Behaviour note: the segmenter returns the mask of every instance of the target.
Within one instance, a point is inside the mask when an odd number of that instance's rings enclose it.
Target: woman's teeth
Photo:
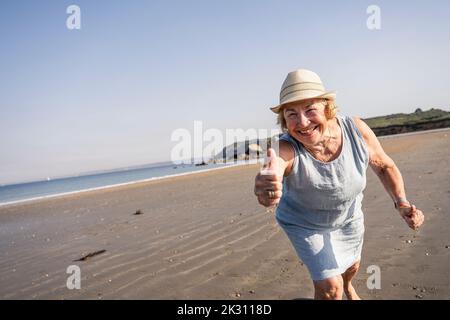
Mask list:
[[[308,129],[309,130],[299,130],[298,132],[303,135],[310,135],[317,127],[316,125],[316,127]]]

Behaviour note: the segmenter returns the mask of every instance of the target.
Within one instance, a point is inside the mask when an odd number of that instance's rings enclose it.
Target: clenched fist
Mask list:
[[[424,221],[424,216],[421,210],[418,210],[415,205],[400,205],[398,209],[399,212],[401,216],[405,221],[411,229],[416,230],[421,226]]]

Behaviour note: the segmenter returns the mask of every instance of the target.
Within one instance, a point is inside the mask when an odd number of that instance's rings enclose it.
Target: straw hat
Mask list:
[[[303,69],[299,69],[288,74],[281,88],[280,95],[280,102],[277,106],[270,108],[274,113],[279,113],[282,105],[292,102],[315,98],[334,99],[336,95],[335,91],[326,92],[320,78],[317,74],[309,70]]]

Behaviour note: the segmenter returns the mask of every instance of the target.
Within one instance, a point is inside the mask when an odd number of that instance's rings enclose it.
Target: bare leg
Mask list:
[[[342,274],[343,282],[343,288],[348,300],[361,300],[359,296],[357,294],[351,282],[352,279],[356,274],[358,270],[360,265],[360,261],[357,261]]]
[[[318,281],[314,281],[315,295],[315,300],[341,300],[343,292],[343,279],[340,275],[338,276]]]

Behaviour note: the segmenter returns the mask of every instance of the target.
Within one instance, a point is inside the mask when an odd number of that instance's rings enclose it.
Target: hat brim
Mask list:
[[[321,98],[328,99],[332,99],[334,100],[336,96],[336,91],[330,91],[319,95],[308,97],[304,97],[302,98],[298,97],[294,97],[274,107],[270,107],[271,111],[278,114],[283,106],[289,103],[306,100],[310,99]]]

